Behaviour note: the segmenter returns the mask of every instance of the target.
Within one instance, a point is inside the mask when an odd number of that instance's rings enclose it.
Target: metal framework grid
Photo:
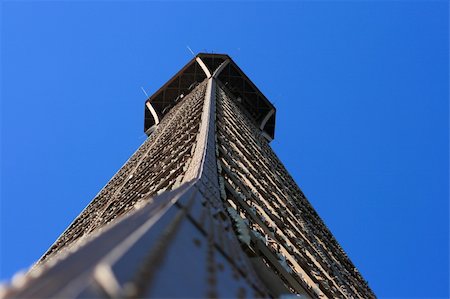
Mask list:
[[[213,54],[199,54],[146,102],[145,130],[149,133],[149,137],[28,273],[14,280],[0,295],[6,298],[41,297],[165,298],[222,297],[229,298],[278,297],[288,294],[296,294],[302,298],[376,298],[371,290],[271,149],[269,143],[274,136],[275,108],[227,55]]]

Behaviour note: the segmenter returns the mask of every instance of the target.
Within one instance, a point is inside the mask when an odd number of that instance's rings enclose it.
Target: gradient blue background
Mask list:
[[[195,51],[228,53],[277,107],[276,139],[272,143],[274,149],[375,292],[379,297],[430,298],[448,298],[449,292],[449,118],[449,52],[448,5],[447,1],[283,2],[80,2],[9,2],[2,2],[1,24],[1,280],[7,279],[17,270],[30,266],[52,243],[144,140],[143,125],[144,97],[141,86],[152,94],[191,58],[187,45]]]

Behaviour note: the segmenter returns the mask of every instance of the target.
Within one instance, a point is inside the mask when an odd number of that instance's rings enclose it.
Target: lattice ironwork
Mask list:
[[[269,142],[274,135],[274,108],[241,71],[226,55],[201,54],[192,61],[150,99],[163,98],[153,103],[162,121],[151,123],[155,130],[149,131],[150,136],[27,274],[14,280],[0,295],[7,298],[39,297],[90,298],[94,297],[113,298],[191,298],[195,297],[226,298],[278,297],[294,293],[299,298],[374,298],[375,296],[270,147]],[[167,97],[166,88],[183,88],[183,96],[172,94],[177,98]],[[188,82],[180,83],[191,76],[190,69],[195,71],[194,79],[203,78],[203,81],[187,87]],[[240,77],[239,86],[233,86],[233,72],[238,72]],[[254,103],[246,92],[257,96]],[[203,76],[197,73],[197,66],[203,70]],[[247,85],[253,89],[245,91]]]
[[[368,290],[368,286],[316,213],[300,190],[269,146],[266,139],[261,136],[261,132],[239,106],[237,101],[231,98],[231,94],[223,85],[218,89],[217,136],[218,157],[221,173],[221,180],[225,193],[225,200],[229,210],[234,214],[237,222],[241,221],[245,225],[247,237],[243,242],[264,259],[274,271],[278,272],[292,292],[307,292],[311,295],[318,298],[324,297],[335,298],[347,297],[356,298],[367,298],[373,296]]]
[[[192,153],[199,127],[201,113],[206,87],[206,81],[201,84],[174,109],[163,120],[158,128],[131,157],[119,171],[107,184],[94,199],[74,221],[43,257],[39,263],[47,260],[63,248],[66,248],[77,240],[82,239],[105,224],[138,207],[144,198],[149,198],[157,192],[161,192],[172,189],[180,184]]]

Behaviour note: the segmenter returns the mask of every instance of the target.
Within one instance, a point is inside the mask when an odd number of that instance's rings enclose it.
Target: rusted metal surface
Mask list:
[[[206,55],[201,62],[209,69],[204,80],[190,90],[169,109],[148,139],[126,163],[27,274],[4,289],[0,297],[11,298],[39,297],[72,298],[242,298],[278,297],[289,293],[300,298],[374,298],[375,296],[271,149],[264,127],[272,116],[270,110],[249,110],[222,79],[229,79],[231,60],[222,55]]]

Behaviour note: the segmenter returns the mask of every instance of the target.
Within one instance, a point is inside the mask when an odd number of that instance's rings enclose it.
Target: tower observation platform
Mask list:
[[[270,142],[275,136],[276,109],[228,55],[200,53],[196,56],[145,102],[144,130],[148,136],[145,141],[26,274],[17,276],[0,293],[1,298],[269,298],[376,298],[373,292],[271,148]]]
[[[245,110],[251,117],[269,140],[274,139],[275,121],[275,115],[276,109],[272,104],[259,90],[255,85],[234,62],[228,55],[222,54],[214,54],[200,53],[188,63],[164,85],[146,101],[144,131],[147,132],[183,97],[191,91],[194,87],[216,71],[217,77],[224,85],[228,87],[228,91],[236,98],[241,108]]]

